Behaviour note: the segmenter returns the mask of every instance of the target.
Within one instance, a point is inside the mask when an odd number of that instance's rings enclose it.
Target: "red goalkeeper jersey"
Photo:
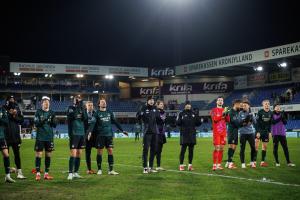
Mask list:
[[[226,122],[229,122],[230,120],[229,116],[228,115],[224,116],[222,115],[224,110],[224,108],[219,108],[217,107],[212,109],[210,114],[212,119],[213,133],[213,135],[226,135],[227,130],[226,129]]]

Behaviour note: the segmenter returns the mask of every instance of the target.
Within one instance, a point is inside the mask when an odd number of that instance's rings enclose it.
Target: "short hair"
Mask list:
[[[241,103],[246,104],[248,104],[250,107],[250,102],[247,100],[245,100]]]
[[[147,98],[146,102],[148,102],[148,101],[153,99],[153,101],[154,99],[155,101],[154,96],[150,95],[151,96],[147,96]]]
[[[156,105],[159,105],[161,103],[165,103],[161,100],[157,100],[156,103]]]
[[[232,101],[232,105],[239,104],[243,102],[239,99],[236,99]]]
[[[97,103],[98,107],[99,105],[101,100],[105,100],[106,102],[106,99],[104,97],[100,97]]]
[[[91,101],[86,101],[86,104],[91,104],[89,103],[93,104],[93,102]]]
[[[222,96],[218,96],[217,99],[221,98],[224,99],[224,97]]]
[[[262,101],[262,105],[264,102],[269,102],[270,104],[270,100],[269,99],[265,99]]]

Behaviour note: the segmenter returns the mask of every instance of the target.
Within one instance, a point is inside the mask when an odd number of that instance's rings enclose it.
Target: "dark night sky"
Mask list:
[[[40,1],[6,1],[10,4],[1,5],[1,35],[0,55],[8,55],[12,61],[84,64],[115,65],[126,66],[141,66],[145,67],[158,66],[170,66],[194,62],[217,57],[300,41],[299,20],[299,7],[283,0],[281,4],[271,0],[144,0],[72,0],[68,1],[64,0]]]

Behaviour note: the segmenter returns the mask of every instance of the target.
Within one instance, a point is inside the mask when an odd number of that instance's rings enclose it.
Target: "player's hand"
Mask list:
[[[256,137],[258,140],[260,138],[260,134],[261,133],[257,132]]]
[[[123,130],[123,134],[127,136],[128,136],[128,132],[124,131]]]
[[[12,114],[15,115],[17,115],[17,111],[18,110],[14,109]]]
[[[9,113],[13,115],[14,109],[9,109]]]
[[[89,132],[88,135],[87,140],[90,141],[91,136],[91,132]]]

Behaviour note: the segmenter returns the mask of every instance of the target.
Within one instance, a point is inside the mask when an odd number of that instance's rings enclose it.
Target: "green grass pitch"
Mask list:
[[[27,180],[18,180],[13,184],[8,184],[4,183],[4,172],[2,158],[0,162],[0,199],[50,199],[54,200],[63,199],[170,199],[279,199],[300,199],[300,139],[292,138],[288,138],[289,147],[291,160],[297,165],[293,168],[287,167],[285,161],[281,147],[279,147],[279,151],[281,167],[275,167],[272,151],[272,144],[270,141],[267,153],[267,160],[271,166],[266,168],[248,169],[241,169],[239,159],[239,150],[237,150],[234,156],[234,160],[239,167],[235,170],[226,169],[222,171],[213,172],[211,169],[212,165],[212,152],[213,146],[210,138],[199,138],[195,149],[193,165],[196,171],[192,172],[178,172],[178,162],[180,146],[177,138],[169,139],[163,150],[162,159],[162,166],[168,170],[154,174],[142,174],[141,160],[142,146],[141,141],[135,143],[134,139],[127,138],[125,139],[115,139],[115,147],[114,151],[115,159],[115,170],[121,174],[117,176],[111,176],[107,175],[107,155],[105,151],[103,162],[103,170],[104,174],[101,176],[85,174],[86,170],[85,157],[83,154],[80,168],[80,172],[85,178],[71,181],[67,180],[68,159],[69,155],[68,140],[55,140],[55,148],[51,164],[50,173],[54,176],[54,180],[36,182],[31,170],[34,166],[34,140],[24,140],[21,149],[21,155],[24,175],[27,176]],[[96,170],[96,150],[92,151],[92,168]],[[247,144],[246,160],[249,161],[249,145]],[[227,159],[227,147],[224,153],[224,160]],[[11,166],[14,166],[14,160],[11,154]],[[42,159],[42,170],[44,167],[44,159]],[[258,158],[260,162],[261,155],[259,151]],[[16,178],[15,173],[11,177]],[[266,181],[262,180],[266,177]]]

